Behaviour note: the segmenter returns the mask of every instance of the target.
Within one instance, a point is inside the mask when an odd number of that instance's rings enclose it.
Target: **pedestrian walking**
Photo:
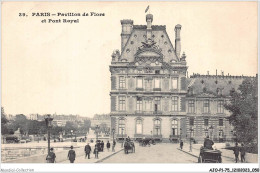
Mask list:
[[[98,159],[98,155],[99,151],[98,152],[98,147],[99,146],[95,145],[94,153],[95,155],[95,159]]]
[[[54,151],[53,151],[54,149],[53,148],[50,148],[50,152],[49,155],[47,155],[46,160],[49,160],[49,163],[55,163],[56,162],[55,159],[56,159],[56,155],[55,155]],[[48,156],[49,156],[49,157]]]
[[[101,144],[101,150],[103,153],[104,147],[104,143],[102,139]]]
[[[114,139],[113,141],[112,148],[112,152],[115,152],[115,147],[116,143]]]
[[[183,148],[183,140],[182,142],[181,140],[180,145],[181,151]]]
[[[106,145],[108,152],[110,148],[110,145],[109,140]]]
[[[73,151],[73,146],[69,147],[71,148],[68,153],[68,158],[70,161],[70,163],[74,163],[76,156],[76,154],[74,150]]]
[[[235,162],[237,163],[239,159],[238,157],[239,155],[239,149],[237,141],[233,150],[235,155]]]
[[[242,142],[240,150],[241,160],[242,163],[245,162],[245,148],[243,143]]]
[[[89,144],[89,142],[85,147],[85,160],[88,155],[88,159],[90,159],[91,147]]]

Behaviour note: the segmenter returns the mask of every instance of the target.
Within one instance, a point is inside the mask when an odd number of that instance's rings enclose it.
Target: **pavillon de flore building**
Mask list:
[[[234,133],[228,121],[229,112],[224,109],[224,105],[230,97],[230,93],[237,89],[245,77],[241,76],[219,75],[204,75],[194,74],[188,78],[187,72],[186,57],[185,53],[181,53],[181,24],[175,25],[175,45],[174,47],[166,31],[166,25],[152,25],[153,19],[153,14],[146,14],[146,25],[133,25],[133,20],[121,20],[122,31],[121,36],[121,52],[117,50],[113,52],[110,68],[111,76],[111,129],[115,129],[114,136],[117,139],[129,137],[133,139],[140,139],[146,137],[166,142],[178,142],[179,140],[192,139],[198,142],[203,141],[205,137],[209,136],[215,141],[229,141],[234,139]]]

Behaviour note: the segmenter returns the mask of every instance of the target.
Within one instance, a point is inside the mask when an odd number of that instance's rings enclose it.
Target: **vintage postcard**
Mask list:
[[[192,171],[211,172],[259,172],[258,157],[258,1],[222,2],[128,2],[124,2],[2,2],[1,79],[2,83],[1,126],[1,172],[46,172],[50,171],[75,172],[137,171],[164,172]],[[52,166],[38,166],[52,164]]]

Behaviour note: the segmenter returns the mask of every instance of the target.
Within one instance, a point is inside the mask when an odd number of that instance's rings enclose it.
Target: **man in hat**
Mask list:
[[[239,158],[239,149],[238,144],[236,141],[235,146],[233,150],[235,155],[235,162],[237,163],[239,160],[238,156]]]
[[[113,140],[112,148],[112,152],[115,152],[115,148],[116,142],[117,141]]]
[[[110,148],[110,145],[109,140],[106,145],[108,152]]]
[[[210,137],[208,135],[207,137],[204,141],[204,148],[208,149],[213,150],[213,147],[212,147],[214,144],[214,142],[208,138]]]
[[[98,160],[98,156],[99,152],[97,144],[95,146],[94,152],[96,160],[97,158]]]
[[[90,147],[89,142],[85,147],[85,159],[88,155],[88,159],[90,159],[91,145]]]
[[[50,147],[50,151],[49,155],[47,155],[46,160],[48,160],[48,156],[49,156],[50,160],[49,158],[50,162],[48,163],[55,163],[56,156],[54,152],[52,151],[55,149],[51,148]]]
[[[241,160],[242,163],[245,162],[245,155],[246,151],[243,143],[242,142],[240,150]]]
[[[181,151],[183,148],[183,141],[181,140],[180,145]]]
[[[71,148],[68,153],[68,158],[70,161],[70,163],[74,163],[76,155],[75,151],[73,150],[73,146],[69,147]]]

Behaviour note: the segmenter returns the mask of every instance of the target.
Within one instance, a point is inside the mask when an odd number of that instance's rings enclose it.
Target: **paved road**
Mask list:
[[[124,154],[124,152],[120,152],[113,156],[112,156],[101,163],[195,163],[197,162],[197,158],[196,158],[178,150],[178,144],[172,144],[168,143],[164,144],[163,143],[161,144],[157,144],[150,147],[142,147],[137,144],[136,145],[136,153]]]

